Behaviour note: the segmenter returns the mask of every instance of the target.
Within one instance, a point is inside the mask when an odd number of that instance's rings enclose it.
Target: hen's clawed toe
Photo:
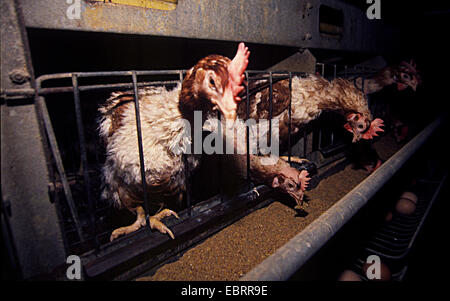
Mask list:
[[[163,234],[168,234],[173,240],[175,237],[171,230],[161,222],[161,218],[162,219],[166,217],[173,216],[178,219],[180,217],[173,210],[165,209],[152,216],[149,217],[150,228],[157,230]],[[127,235],[136,231],[147,224],[145,217],[144,209],[142,207],[138,207],[136,211],[137,211],[137,219],[132,225],[124,227],[119,228],[113,231],[110,237],[110,241],[114,240],[121,236]]]
[[[126,235],[134,232],[138,230],[146,224],[144,211],[143,210],[138,210],[137,218],[135,222],[132,225],[124,227],[121,227],[113,231],[110,237],[110,241],[112,241],[118,238],[118,237]]]
[[[168,234],[173,240],[175,237],[171,230],[161,222],[161,219],[165,217],[173,216],[179,219],[179,216],[174,211],[167,209],[165,209],[160,212],[154,215],[149,217],[150,227],[151,229],[155,229],[164,234]]]

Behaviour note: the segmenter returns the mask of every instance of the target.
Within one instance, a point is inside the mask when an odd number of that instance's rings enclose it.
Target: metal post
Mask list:
[[[17,253],[12,256],[12,261],[16,257],[21,276],[25,279],[49,272],[65,261],[65,252],[55,204],[50,201],[49,194],[49,177],[48,164],[45,152],[45,135],[42,123],[39,117],[39,109],[35,102],[35,89],[36,85],[22,6],[19,1],[9,0],[1,0],[0,5],[0,35],[1,63],[0,74],[2,98],[6,90],[27,91],[32,93],[12,98],[5,97],[5,102],[1,102],[0,113],[1,144],[0,146],[1,200],[8,209],[8,214],[2,214],[2,229],[10,229],[8,244],[12,245]]]

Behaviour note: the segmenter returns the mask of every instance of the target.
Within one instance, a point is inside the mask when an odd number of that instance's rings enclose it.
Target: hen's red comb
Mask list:
[[[229,83],[233,93],[233,95],[236,101],[242,100],[237,95],[245,88],[241,85],[245,77],[244,72],[246,69],[249,61],[248,60],[250,53],[244,43],[241,42],[238,47],[237,53],[233,59],[228,66],[229,79]]]
[[[378,118],[374,120],[371,123],[369,128],[362,136],[363,139],[371,139],[376,136],[378,136],[377,132],[384,132],[384,130],[380,127],[384,126],[383,121],[382,119]]]
[[[308,171],[304,170],[302,170],[299,175],[299,179],[301,184],[301,190],[304,191],[307,189],[309,182],[310,179],[312,179],[307,176],[309,175]]]

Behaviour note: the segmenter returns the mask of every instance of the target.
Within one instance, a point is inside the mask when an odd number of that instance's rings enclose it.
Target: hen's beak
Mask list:
[[[363,136],[363,134],[368,127],[364,117],[361,114],[351,113],[347,115],[347,121],[348,121],[344,126],[344,128],[353,134],[353,137],[352,142],[354,143],[360,140]]]
[[[352,144],[360,140],[362,135],[361,134],[360,132],[359,132],[355,129],[348,123],[347,122],[344,126],[345,129],[353,134]]]
[[[297,205],[296,207],[302,207],[303,205],[304,191],[300,190],[298,190],[294,192],[289,191],[288,194],[296,201]]]
[[[397,88],[399,91],[403,91],[404,90],[408,87],[408,85],[398,82],[397,84]]]
[[[237,103],[233,94],[232,90],[228,87],[226,87],[222,97],[217,99],[212,99],[212,101],[219,109],[227,121],[235,121],[235,120],[237,116]]]
[[[307,170],[302,170],[298,176],[300,183],[300,189],[298,189],[293,192],[289,192],[289,193],[295,200],[297,204],[296,208],[301,208],[303,207],[303,203],[304,193],[307,188],[309,184],[310,179],[309,174]]]
[[[417,81],[411,81],[410,85],[414,92],[415,91],[416,91],[418,83]]]

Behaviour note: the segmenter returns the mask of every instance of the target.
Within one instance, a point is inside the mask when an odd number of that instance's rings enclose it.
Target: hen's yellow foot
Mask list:
[[[138,230],[142,227],[146,225],[145,213],[142,207],[138,207],[136,210],[137,215],[137,219],[132,225],[124,227],[119,228],[113,231],[110,237],[110,241],[116,239],[121,236],[129,234]],[[173,211],[168,209],[164,209],[158,213],[153,216],[149,216],[150,228],[155,229],[164,234],[168,234],[173,240],[175,238],[171,230],[164,225],[161,221],[164,217],[175,216],[178,220],[179,216]]]
[[[178,220],[179,216],[173,211],[168,209],[165,209],[153,216],[149,216],[150,227],[151,229],[155,229],[164,234],[168,234],[173,240],[175,238],[171,230],[164,225],[160,220],[165,217],[168,217],[172,215],[176,217]]]

